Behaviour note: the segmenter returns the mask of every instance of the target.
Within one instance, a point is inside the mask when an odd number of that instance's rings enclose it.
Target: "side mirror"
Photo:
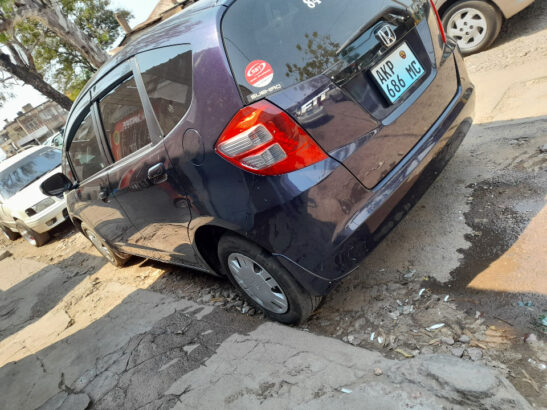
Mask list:
[[[49,196],[59,196],[68,191],[73,189],[73,184],[64,174],[60,173],[56,173],[47,179],[40,185],[40,189],[43,194]]]

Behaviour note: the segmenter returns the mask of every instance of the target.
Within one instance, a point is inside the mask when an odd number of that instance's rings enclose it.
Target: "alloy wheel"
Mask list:
[[[283,314],[287,312],[289,308],[288,299],[276,280],[272,276],[271,274],[254,260],[244,255],[237,253],[231,253],[228,258],[228,266],[233,277],[247,295],[260,306],[267,310],[277,314]]]
[[[6,230],[8,228],[0,227],[0,231],[1,230],[4,237],[9,240],[11,239]]]
[[[105,246],[105,244],[100,240],[98,238],[93,232],[85,230],[86,235],[99,252],[113,264],[115,260],[114,256],[109,248]]]
[[[464,8],[455,13],[448,22],[446,31],[448,35],[456,40],[461,50],[464,51],[472,50],[478,48],[487,36],[488,26],[487,20],[484,14],[479,10],[472,8]]]
[[[37,245],[37,241],[36,239],[31,232],[30,233],[28,229],[21,229],[21,231],[20,232],[24,239],[28,241],[32,246],[36,246]]]

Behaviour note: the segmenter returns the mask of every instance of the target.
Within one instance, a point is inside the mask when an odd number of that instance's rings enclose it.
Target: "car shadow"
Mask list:
[[[22,274],[31,274],[11,286],[3,281],[3,291],[0,287],[0,342],[27,326],[37,321],[55,306],[84,280],[98,271],[107,263],[104,258],[81,252],[77,252],[57,263],[42,267],[44,265],[31,260],[17,260],[10,258],[0,261],[0,277],[11,275],[17,270]]]

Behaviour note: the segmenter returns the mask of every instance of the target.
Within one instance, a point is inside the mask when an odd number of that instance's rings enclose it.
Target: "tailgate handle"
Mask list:
[[[148,178],[152,184],[159,184],[163,183],[167,181],[168,177],[165,167],[163,163],[159,163],[149,168],[148,173]]]

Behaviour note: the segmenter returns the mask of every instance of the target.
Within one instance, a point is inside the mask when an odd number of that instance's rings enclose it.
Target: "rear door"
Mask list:
[[[136,230],[135,234],[124,237],[120,246],[130,247],[134,252],[144,256],[192,265],[196,262],[194,252],[189,240],[188,227],[191,216],[185,192],[169,159],[163,143],[163,137],[182,117],[186,111],[191,97],[191,84],[182,84],[186,79],[176,82],[184,76],[183,66],[189,61],[191,73],[191,55],[187,46],[174,46],[147,52],[128,62],[125,71],[103,79],[92,91],[94,96],[96,115],[106,149],[114,165],[108,168],[109,194],[118,202]]]
[[[427,132],[451,101],[457,90],[457,74],[454,60],[443,55],[443,44],[436,18],[428,1],[380,1],[346,0],[342,2],[308,0],[236,0],[226,13],[222,27],[227,53],[242,96],[248,104],[265,97],[292,115],[329,154],[344,163],[368,188],[374,188],[409,152]]]

